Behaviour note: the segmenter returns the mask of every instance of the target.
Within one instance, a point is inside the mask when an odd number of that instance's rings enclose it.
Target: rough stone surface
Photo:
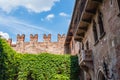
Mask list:
[[[103,0],[103,2],[99,5],[97,10],[95,14],[92,19],[91,23],[89,25],[84,37],[82,41],[84,45],[84,49],[86,50],[87,49],[86,44],[87,40],[89,44],[89,49],[92,50],[93,54],[92,53],[93,63],[95,64],[91,65],[95,68],[94,69],[90,69],[86,72],[85,70],[85,72],[89,74],[91,78],[91,80],[103,80],[101,79],[103,78],[99,77],[101,73],[106,77],[107,77],[107,80],[120,80],[120,17],[118,15],[120,12],[120,10],[118,6],[117,0]],[[68,45],[70,49],[66,49],[69,50],[70,50],[71,54],[77,54],[78,50],[81,50],[82,49],[80,44],[81,42],[74,43],[72,43],[76,41],[73,39],[71,39],[70,44]],[[98,23],[98,9],[102,12],[103,16],[103,22],[105,34],[101,39],[100,36],[100,31]],[[98,37],[98,43],[95,44],[93,32],[93,20],[95,20],[97,29]],[[73,22],[77,15],[77,13],[75,13],[79,11],[79,9],[77,6],[74,11]],[[77,45],[75,44],[79,43],[79,49],[78,48],[76,52],[75,46],[74,48],[73,49],[71,45]],[[107,76],[104,70],[104,61],[107,67],[108,72]],[[74,5],[79,6],[80,6],[80,1],[82,1],[83,0],[78,0],[77,4]],[[84,80],[87,80],[88,75],[84,74]],[[76,26],[74,24],[70,24],[75,28]],[[75,34],[74,32],[72,37],[73,38],[74,38]],[[82,14],[81,18],[83,16]],[[94,0],[96,1],[98,0]]]
[[[12,42],[11,38],[9,41],[8,39],[8,42],[13,48],[15,50],[18,52],[23,53],[27,53],[36,54],[45,52],[49,53],[58,54],[64,54],[64,47],[65,35],[62,35],[58,34],[58,41],[56,42],[52,42],[51,39],[51,34],[47,35],[44,35],[43,38],[43,42],[38,42],[38,35],[36,34],[37,35],[32,35],[31,33],[30,38],[30,42],[26,42],[24,41],[25,39],[25,35],[23,34],[24,35],[19,35],[18,33],[17,38],[17,43],[15,44],[11,44]]]

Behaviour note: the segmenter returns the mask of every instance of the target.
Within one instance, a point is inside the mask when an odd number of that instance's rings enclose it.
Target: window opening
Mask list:
[[[93,30],[94,38],[95,42],[98,41],[98,36],[97,32],[96,23],[94,19],[93,22]]]
[[[100,33],[100,36],[102,36],[104,32],[103,19],[102,20],[103,16],[101,12],[99,12],[98,15],[98,21]]]

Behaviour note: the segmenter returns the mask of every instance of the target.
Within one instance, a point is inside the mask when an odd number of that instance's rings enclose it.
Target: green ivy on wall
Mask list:
[[[77,56],[65,55],[57,55],[46,53],[36,54],[38,55],[30,54],[21,54],[17,53],[7,44],[5,40],[1,39],[0,40],[0,80],[79,80],[79,69]]]

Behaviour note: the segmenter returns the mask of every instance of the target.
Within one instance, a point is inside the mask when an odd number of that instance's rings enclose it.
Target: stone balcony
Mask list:
[[[93,69],[93,63],[92,50],[80,50],[82,51],[78,54],[79,62],[80,67],[84,69],[84,70]]]

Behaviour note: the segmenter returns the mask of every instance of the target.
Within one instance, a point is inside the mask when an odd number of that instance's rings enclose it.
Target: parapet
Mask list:
[[[63,41],[64,41],[66,36],[64,35],[66,34],[60,35],[62,34],[58,34],[58,42]]]
[[[51,34],[46,35],[45,33],[43,36],[43,42],[51,42]],[[25,38],[25,34],[19,35],[21,34],[17,34],[17,42],[21,42],[20,41],[24,42]],[[30,41],[37,42],[38,42],[38,34],[32,35],[34,34],[30,34]],[[57,38],[58,42],[63,42],[64,41],[66,37],[64,33],[63,35],[60,34],[59,33],[57,37],[58,39]],[[10,39],[9,42],[10,44]],[[12,44],[12,41],[11,42]]]
[[[43,39],[44,42],[51,42],[51,34],[45,35],[47,34],[44,34]]]
[[[34,34],[30,34],[30,41],[33,41],[38,42],[38,34],[32,35]]]
[[[24,43],[25,38],[25,34],[19,35],[21,34],[17,34],[17,41],[23,41]]]
[[[65,34],[61,35],[62,34],[58,34],[58,38],[65,38]]]

